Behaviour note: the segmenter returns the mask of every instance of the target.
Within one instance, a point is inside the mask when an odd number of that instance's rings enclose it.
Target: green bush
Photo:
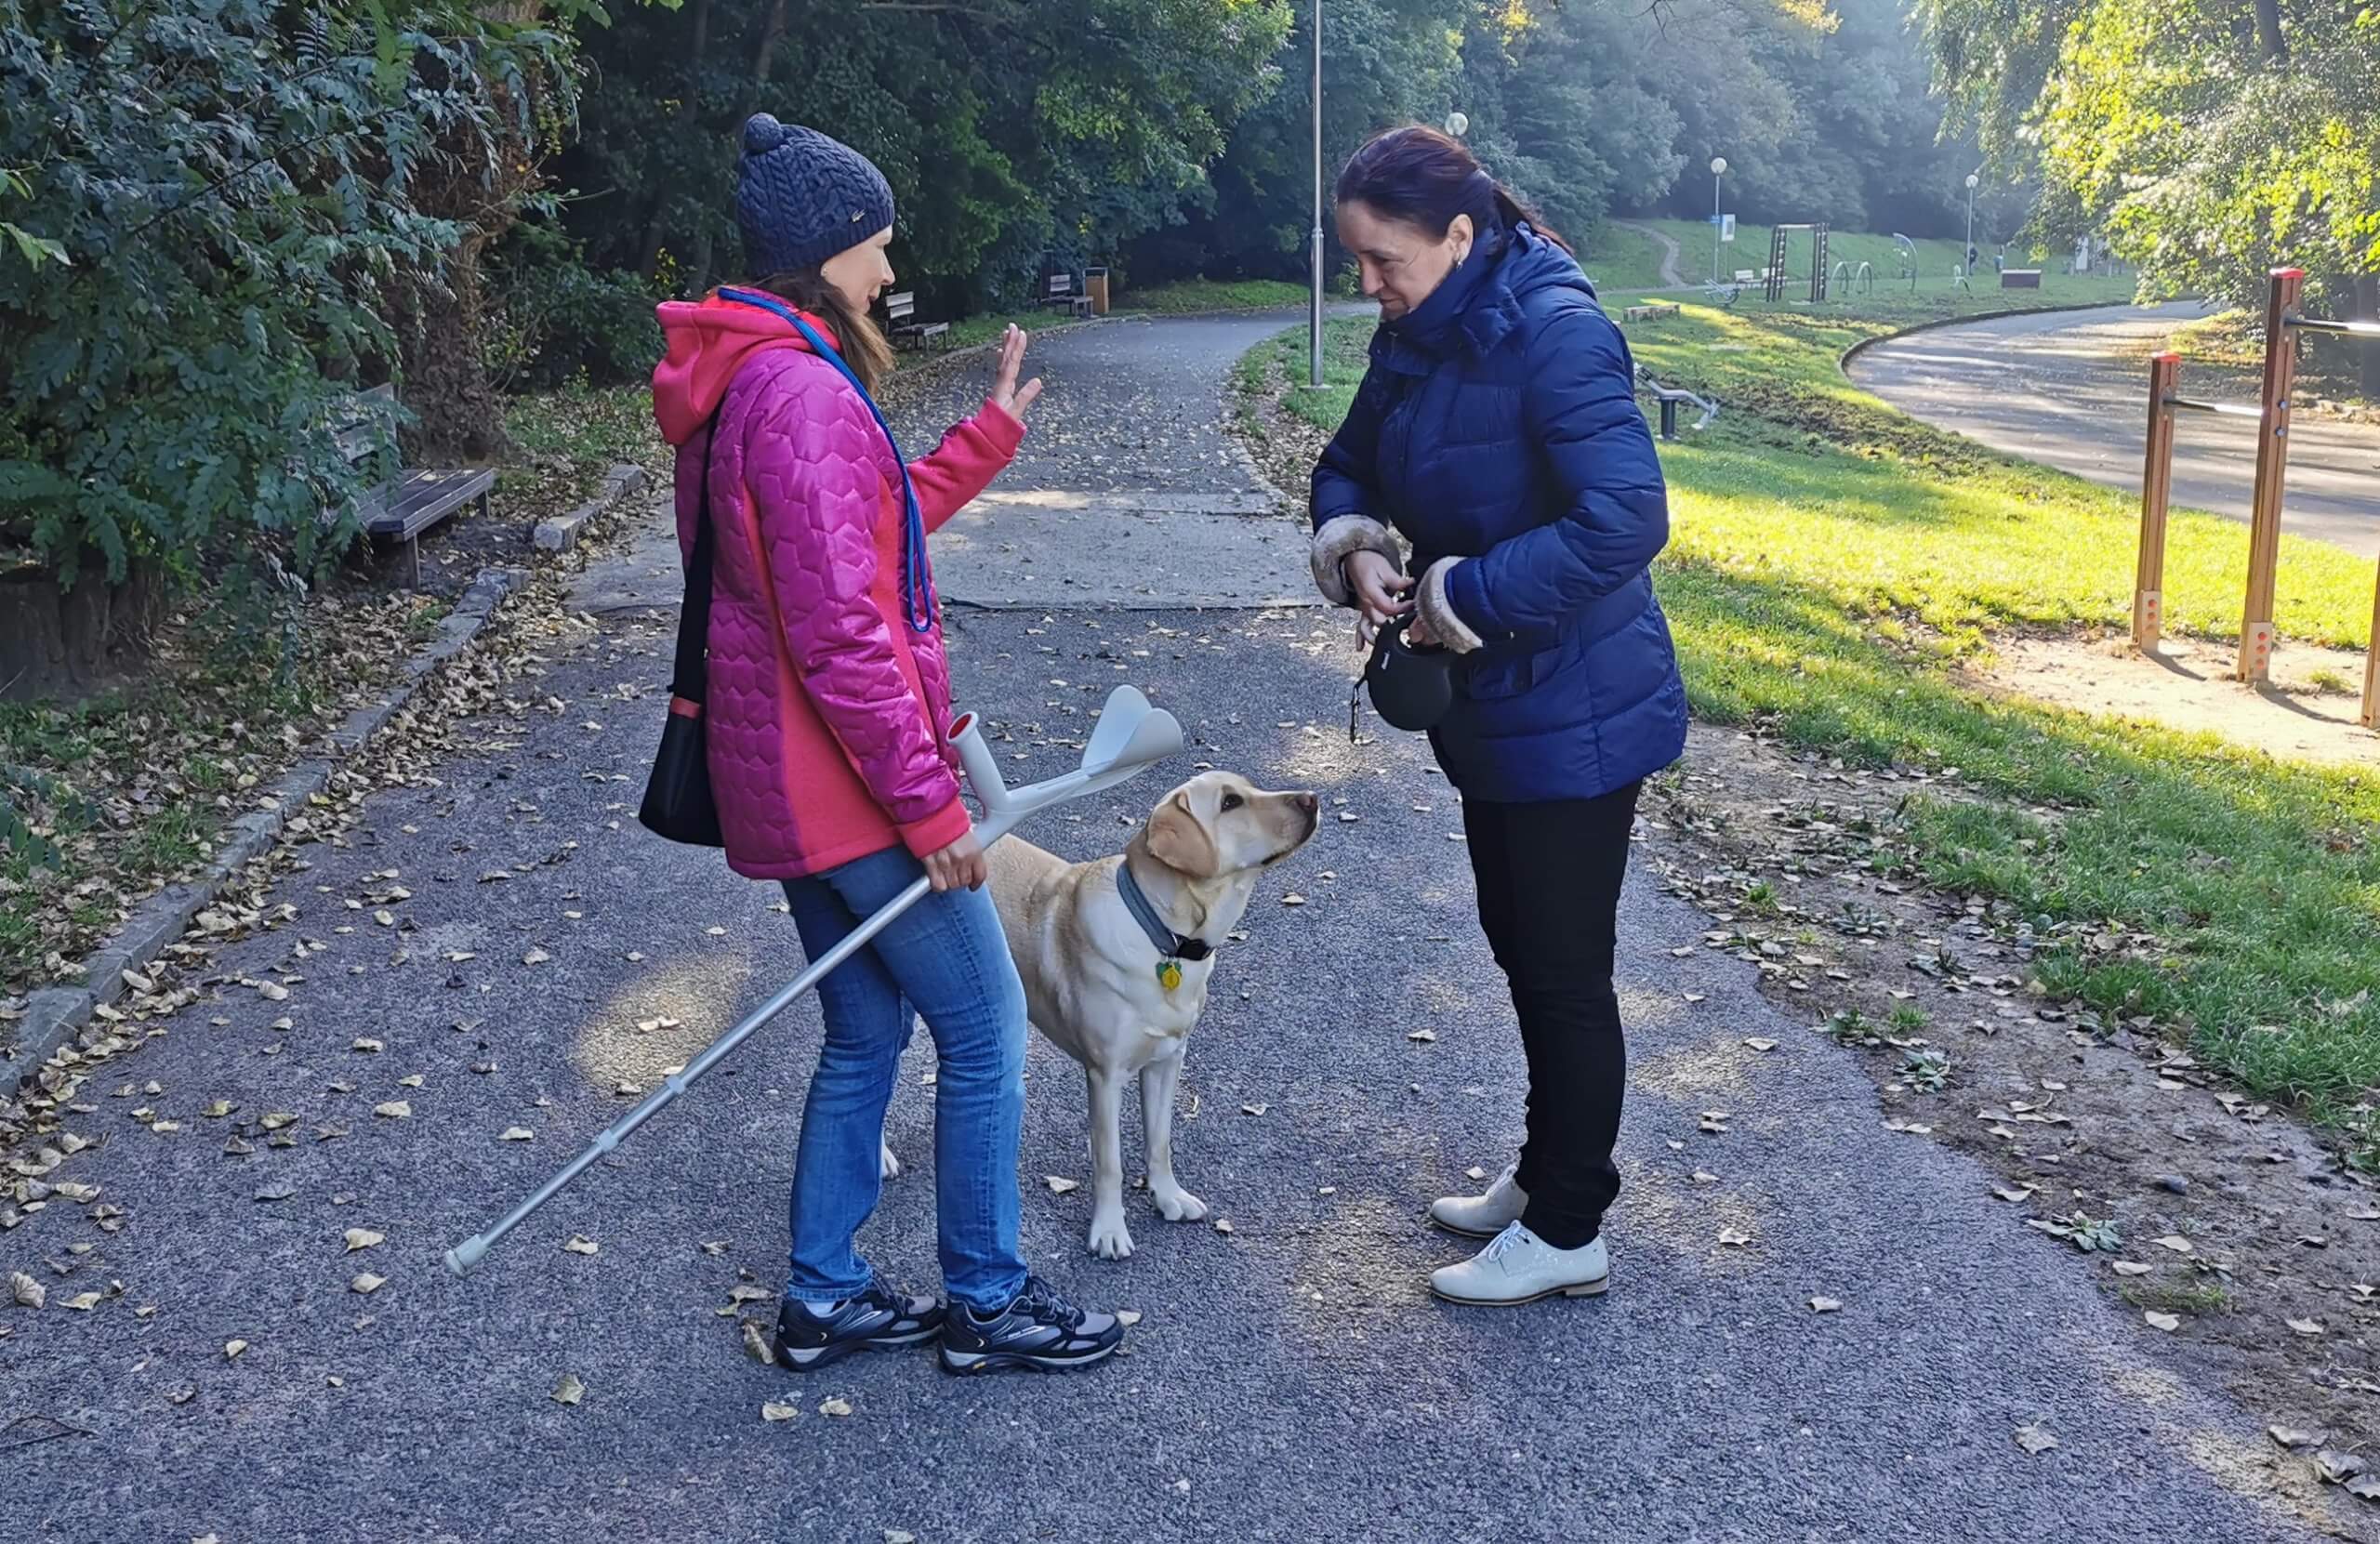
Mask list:
[[[342,381],[383,374],[392,348],[378,305],[400,273],[436,273],[458,231],[422,213],[415,194],[425,177],[468,176],[526,127],[531,79],[562,80],[557,33],[486,23],[466,4],[390,2],[368,9],[245,0],[0,0],[0,156],[8,228],[0,233],[0,547],[28,549],[70,587],[90,549],[117,579],[137,562],[185,575],[222,558],[310,573],[327,552],[318,511],[337,505],[357,480],[333,441]]]
[[[502,389],[550,389],[580,378],[598,387],[644,379],[663,352],[664,342],[654,310],[661,288],[627,271],[598,271],[587,264],[582,247],[547,220],[535,218],[516,226],[489,267],[489,315],[485,333],[488,374]]]

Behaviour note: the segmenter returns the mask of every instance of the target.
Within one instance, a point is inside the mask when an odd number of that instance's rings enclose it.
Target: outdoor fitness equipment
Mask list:
[[[2259,426],[2251,519],[2248,574],[2236,680],[2260,686],[2269,680],[2282,497],[2298,333],[2309,331],[2380,340],[2380,321],[2330,321],[2303,316],[2297,310],[2306,272],[2296,268],[2271,270],[2265,323],[2266,350],[2259,398],[2253,403],[2204,401],[2178,395],[2181,356],[2172,351],[2152,356],[2133,630],[2134,644],[2144,652],[2154,650],[2162,635],[2162,581],[2172,473],[2175,414],[2184,411],[2257,419]],[[2373,642],[2367,657],[2359,720],[2366,728],[2380,729],[2380,590],[2375,590]]]
[[[1785,266],[1789,237],[1792,231],[1808,231],[1812,233],[1814,245],[1811,272],[1809,300],[1815,304],[1827,298],[1829,271],[1828,267],[1829,226],[1823,222],[1780,225],[1772,228],[1770,254],[1765,275],[1765,300],[1774,302],[1781,298],[1787,279]]]
[[[1830,280],[1840,299],[1848,300],[1855,295],[1873,295],[1875,279],[1872,264],[1863,260],[1855,267],[1848,258],[1836,262]]]
[[[1118,686],[1107,699],[1077,770],[1012,790],[1006,785],[973,714],[960,716],[950,729],[971,787],[985,812],[975,830],[985,848],[998,841],[1025,818],[1040,811],[1114,787],[1183,748],[1183,731],[1171,713],[1154,707],[1137,688]],[[723,1035],[491,1227],[447,1252],[445,1263],[456,1276],[469,1273],[491,1247],[715,1065],[929,892],[931,880],[921,876],[743,1021]]]
[[[1897,277],[1908,279],[1911,293],[1917,291],[1919,276],[1917,253],[1914,241],[1904,234],[1896,232],[1892,236],[1900,266]]]

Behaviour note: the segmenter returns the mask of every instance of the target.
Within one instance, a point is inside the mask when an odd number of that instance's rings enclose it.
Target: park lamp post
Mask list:
[[[1980,182],[1977,173],[1970,172],[1964,178],[1967,208],[1966,215],[1965,267],[1971,279],[1975,261],[1974,225],[1974,203],[1975,191]]]
[[[1318,389],[1323,386],[1323,313],[1325,240],[1323,218],[1322,0],[1314,0],[1313,14],[1312,125],[1314,166],[1314,221],[1311,233],[1310,373],[1309,388]]]
[[[1713,231],[1713,273],[1712,284],[1715,287],[1721,280],[1721,239],[1723,232],[1720,199],[1721,180],[1728,165],[1725,156],[1716,156],[1710,162],[1710,169],[1714,178],[1712,228]]]

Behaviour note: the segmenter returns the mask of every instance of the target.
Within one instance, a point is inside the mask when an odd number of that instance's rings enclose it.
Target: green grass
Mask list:
[[[2125,624],[2137,512],[2122,495],[1986,453],[1897,415],[1850,385],[1835,363],[1848,343],[1916,317],[1984,308],[1936,293],[1848,308],[1689,305],[1679,318],[1631,330],[1636,351],[1659,375],[1715,393],[1726,406],[1711,431],[1662,448],[1672,491],[1673,539],[1656,577],[1676,631],[1694,712],[1705,721],[1754,726],[1858,766],[1955,767],[1971,798],[1911,799],[1902,833],[1923,872],[1939,888],[2010,901],[2047,929],[2038,971],[2052,992],[2168,1028],[2257,1094],[2295,1100],[2339,1130],[2364,1163],[2380,1163],[2380,1129],[2370,1110],[2380,1054],[2380,779],[2361,771],[2278,762],[2215,741],[1977,695],[1948,667],[2004,629]],[[2209,516],[2182,515],[2168,535],[2168,627],[2216,636],[2234,631],[2244,573],[2244,528]],[[2284,539],[2281,628],[2294,638],[2368,644],[2373,565],[2334,548]],[[1370,323],[1335,323],[1326,350],[1333,389],[1285,395],[1286,408],[1327,428],[1344,416]],[[1261,346],[1244,364],[1243,380],[1302,365],[1302,337],[1293,334]],[[2081,940],[2109,929],[2157,942],[2100,954]]]
[[[1660,271],[1661,249],[1656,241],[1643,231],[1606,221],[1580,244],[1580,264],[1599,289],[1653,289],[1664,284]],[[1699,276],[1693,261],[1694,246],[1686,246],[1678,265],[1682,277],[1690,282]]]
[[[1120,292],[1116,298],[1116,309],[1128,312],[1174,314],[1295,308],[1308,304],[1311,290],[1304,284],[1274,280],[1223,281],[1193,279]]]
[[[1848,262],[1855,276],[1861,263],[1870,264],[1877,294],[1908,287],[1908,280],[1898,278],[1904,261],[1890,233],[1833,231],[1829,233],[1830,276],[1837,264]],[[1704,220],[1662,218],[1638,222],[1669,234],[1683,249],[1678,268],[1690,282],[1705,282],[1711,276],[1713,228]],[[1736,241],[1721,245],[1719,260],[1724,279],[1739,271],[1760,271],[1767,265],[1773,228],[1739,222]],[[1964,261],[1964,242],[1956,237],[1915,241],[1921,289],[1948,284],[1954,267]],[[1812,243],[1809,231],[1789,232],[1787,273],[1800,276],[1805,297]],[[1978,232],[1978,271],[1973,280],[1976,289],[1997,292],[1998,277],[1990,265],[1997,245]],[[2045,285],[2069,276],[2059,273],[2061,258],[2052,255],[2040,261]],[[2007,266],[2017,268],[2037,266],[2023,248],[2011,246]]]

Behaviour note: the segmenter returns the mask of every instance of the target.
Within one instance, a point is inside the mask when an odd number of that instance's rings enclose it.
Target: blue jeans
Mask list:
[[[825,1035],[801,1127],[791,1195],[788,1298],[819,1304],[853,1297],[867,1287],[872,1273],[854,1249],[855,1234],[879,1200],[882,1122],[915,1017],[923,1017],[937,1049],[935,1167],[940,1261],[948,1296],[986,1313],[1006,1308],[1025,1284],[1017,1169],[1025,1097],[1022,1071],[1028,1019],[1023,988],[987,891],[929,892],[821,982]],[[923,874],[922,866],[902,848],[892,848],[783,886],[804,947],[816,959]]]

